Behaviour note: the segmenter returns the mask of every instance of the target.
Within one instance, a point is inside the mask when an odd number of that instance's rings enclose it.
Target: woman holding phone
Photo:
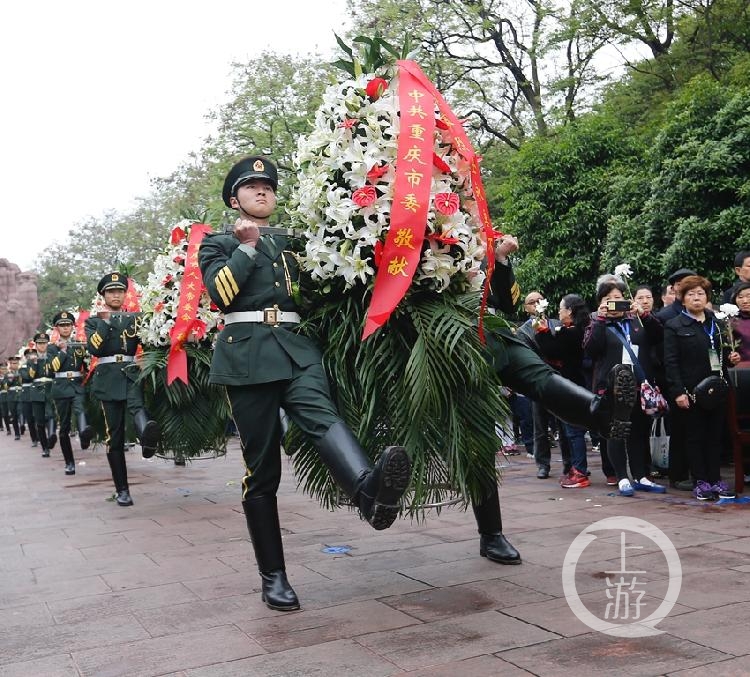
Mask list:
[[[627,287],[620,277],[606,275],[598,281],[596,299],[598,307],[584,336],[584,349],[594,364],[594,392],[600,392],[605,387],[607,374],[617,364],[631,365],[640,384],[644,378],[654,384],[654,370],[651,359],[652,348],[663,340],[662,324],[636,301],[624,298]],[[630,434],[623,440],[609,440],[607,444],[608,456],[615,470],[620,495],[633,496],[635,490],[662,493],[666,491],[664,486],[656,484],[649,479],[645,460],[648,448],[652,420],[641,409],[638,397],[630,418]],[[628,464],[632,475],[633,483],[628,476]]]

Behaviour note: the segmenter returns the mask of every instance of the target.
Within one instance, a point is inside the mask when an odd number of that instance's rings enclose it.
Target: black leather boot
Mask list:
[[[50,457],[50,449],[46,431],[46,427],[44,423],[36,423],[32,426],[30,426],[30,433],[35,432],[32,435],[33,442],[38,441],[42,448],[42,457]]]
[[[248,529],[262,582],[262,601],[271,609],[279,611],[298,610],[300,606],[297,596],[286,577],[283,551],[276,496],[262,495],[250,498],[242,502]]]
[[[115,487],[116,493],[115,499],[118,505],[123,506],[132,506],[133,502],[129,492],[127,476],[127,468],[123,451],[119,453],[108,452],[106,455],[109,463]]]
[[[48,449],[52,450],[55,446],[58,438],[56,432],[56,422],[54,418],[50,418],[46,420],[46,433],[48,444]]]
[[[81,449],[84,450],[89,447],[94,434],[94,427],[88,424],[86,416],[84,412],[80,412],[77,416],[77,423],[79,435],[79,441]]]
[[[74,475],[76,471],[75,468],[75,464],[70,437],[67,435],[60,435],[60,445],[65,463],[65,475]]]
[[[608,379],[608,386],[604,395],[596,395],[557,374],[551,375],[545,384],[540,402],[543,406],[556,416],[571,424],[578,425],[598,433],[605,438],[620,439],[626,438],[630,431],[630,417],[637,397],[637,385],[631,369],[624,365],[616,365],[610,372]]]
[[[350,430],[342,423],[338,422],[329,429],[323,439],[316,444],[320,456],[336,482],[359,508],[362,515],[376,530],[382,530],[391,526],[399,514],[401,507],[401,498],[409,485],[411,470],[411,462],[404,448],[397,446],[386,447],[375,465],[373,465]]]
[[[485,557],[492,561],[503,564],[513,565],[522,563],[520,554],[509,542],[502,533],[501,512],[497,484],[490,488],[481,504],[473,503],[472,506],[480,535],[480,556]]]
[[[150,458],[154,456],[156,452],[160,437],[160,429],[159,425],[156,421],[149,419],[148,415],[144,409],[140,409],[136,413],[133,420],[136,433],[141,443],[142,449],[142,454],[144,458]]]

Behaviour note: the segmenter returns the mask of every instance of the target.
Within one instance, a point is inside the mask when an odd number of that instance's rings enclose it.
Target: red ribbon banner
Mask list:
[[[452,142],[459,154],[469,163],[472,189],[477,206],[485,237],[487,252],[487,263],[486,278],[483,290],[479,321],[479,333],[481,341],[485,342],[483,327],[483,317],[485,312],[490,283],[494,268],[494,239],[503,235],[493,229],[479,167],[480,157],[476,154],[460,120],[456,116],[442,95],[430,81],[418,65],[412,61],[399,61],[399,66],[411,73],[434,98],[440,112],[440,125]]]
[[[408,289],[420,260],[429,208],[432,177],[435,118],[435,99],[412,73],[403,68],[404,62],[399,62],[399,85],[400,127],[395,174],[394,198],[392,203],[390,225],[374,286],[362,339],[363,341],[385,323]]]
[[[187,356],[184,346],[195,326],[198,320],[197,315],[201,295],[204,288],[203,281],[198,262],[198,251],[201,243],[206,234],[212,232],[211,226],[204,224],[191,224],[184,272],[181,284],[180,295],[175,324],[170,332],[171,347],[167,361],[167,385],[171,385],[175,379],[179,379],[188,385]]]

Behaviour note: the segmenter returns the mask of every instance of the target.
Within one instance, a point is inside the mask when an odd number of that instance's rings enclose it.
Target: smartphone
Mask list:
[[[626,300],[611,300],[607,302],[607,310],[610,312],[628,312],[631,308],[631,302]]]

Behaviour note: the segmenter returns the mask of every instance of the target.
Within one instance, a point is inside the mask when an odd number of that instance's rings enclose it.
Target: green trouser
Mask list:
[[[77,416],[84,412],[84,396],[82,392],[72,397],[58,398],[53,399],[59,425],[59,435],[61,439],[70,435],[73,413]]]
[[[556,372],[525,344],[508,332],[491,333],[487,332],[487,348],[490,354],[490,360],[495,370],[501,378],[503,385],[530,398],[535,401],[540,401],[543,397],[544,389],[550,377]]]
[[[319,442],[334,424],[341,421],[331,397],[327,378],[321,363],[303,368],[293,367],[292,379],[266,383],[238,386],[226,386],[234,420],[240,436],[246,470],[243,480],[243,501],[261,495],[276,495],[281,475],[281,459],[280,450],[282,431],[278,409],[283,408],[291,420],[315,443]]]

